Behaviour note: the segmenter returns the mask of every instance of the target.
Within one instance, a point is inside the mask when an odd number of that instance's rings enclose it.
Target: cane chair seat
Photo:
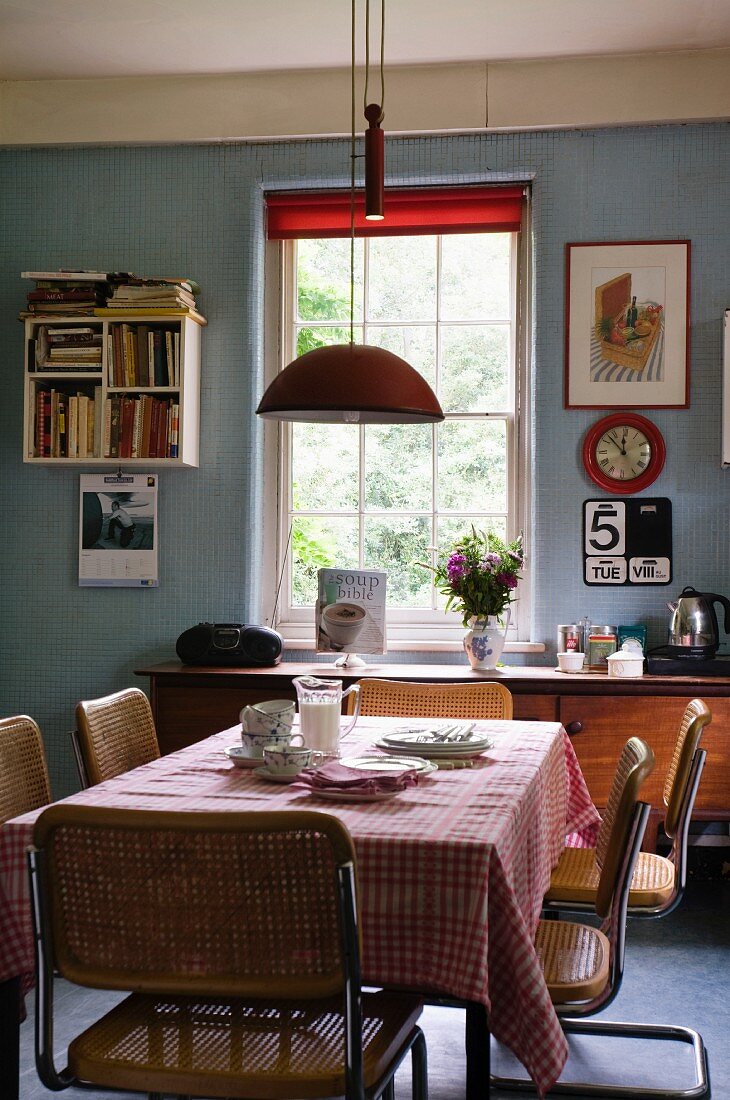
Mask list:
[[[553,872],[548,896],[551,901],[579,902],[589,904],[594,901],[600,874],[593,849],[568,848],[563,851],[558,864]],[[628,901],[629,906],[652,908],[666,905],[673,895],[675,880],[675,866],[669,859],[652,853],[641,852],[638,857],[631,883]]]
[[[19,715],[0,720],[0,825],[12,818],[51,803],[50,783],[41,733],[35,721],[26,715]]]
[[[93,785],[159,758],[160,754],[151,708],[146,696],[139,688],[129,688],[98,699],[79,702],[76,707],[76,717],[78,744],[87,783]]]
[[[460,719],[466,720],[511,719],[513,714],[513,697],[505,686],[496,682],[462,683],[432,683],[406,682],[373,678],[360,679],[360,713],[365,716],[381,716]],[[348,702],[351,714],[354,709],[355,697],[350,695]]]
[[[551,998],[556,1003],[588,1001],[600,995],[607,985],[609,978],[610,944],[606,936],[598,929],[579,923],[551,921],[542,921],[538,926],[535,945]]]
[[[132,994],[76,1039],[69,1048],[69,1068],[78,1079],[113,1088],[222,1097],[250,1098],[328,1097],[346,1094],[343,1060],[345,1024],[341,997],[323,1001],[244,1001]],[[363,1077],[366,1090],[377,1084],[414,1027],[421,1012],[421,1002],[412,996],[377,993],[363,994]]]

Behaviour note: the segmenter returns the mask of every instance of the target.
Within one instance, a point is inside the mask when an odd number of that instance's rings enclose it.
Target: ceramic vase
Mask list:
[[[469,628],[463,640],[463,645],[472,669],[495,669],[502,653],[510,617],[509,609],[505,609],[500,621],[497,616],[477,617],[472,617],[469,622]]]

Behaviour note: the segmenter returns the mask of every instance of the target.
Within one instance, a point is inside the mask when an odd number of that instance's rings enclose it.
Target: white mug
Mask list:
[[[292,745],[295,738],[300,738],[299,744],[304,744],[304,739],[300,733],[292,734],[291,730],[283,731],[281,733],[259,732],[250,733],[246,730],[242,730],[241,738],[243,747],[249,757],[263,759],[265,746],[270,747],[274,746],[280,749],[285,749]]]
[[[262,733],[281,734],[292,728],[296,709],[293,701],[285,699],[263,701],[244,707],[239,714],[243,730],[249,733]]]

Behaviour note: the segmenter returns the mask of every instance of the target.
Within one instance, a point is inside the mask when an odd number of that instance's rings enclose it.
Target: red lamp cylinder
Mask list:
[[[369,126],[365,133],[365,220],[383,220],[384,216],[384,133],[380,126],[384,116],[382,108],[379,104],[368,104],[365,109],[364,113]]]

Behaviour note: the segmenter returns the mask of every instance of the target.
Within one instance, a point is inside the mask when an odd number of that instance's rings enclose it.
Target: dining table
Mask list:
[[[182,811],[318,810],[338,817],[351,832],[356,850],[363,952],[362,969],[365,984],[419,991],[426,1000],[441,1000],[466,1007],[466,1094],[472,1100],[489,1096],[489,1033],[520,1058],[541,1096],[557,1081],[567,1058],[567,1043],[550,998],[533,941],[550,875],[565,845],[593,845],[599,821],[568,735],[558,722],[475,721],[474,732],[490,738],[482,754],[419,776],[417,782],[387,799],[353,801],[325,795],[298,782],[273,782],[262,769],[237,767],[225,751],[242,743],[239,725],[78,793],[64,801],[87,805]],[[0,1100],[18,1100],[18,1056],[22,999],[34,984],[34,950],[26,861],[35,822],[41,809],[7,821],[0,829]],[[340,747],[342,758],[380,753],[375,742],[404,726],[404,719],[361,716]]]

